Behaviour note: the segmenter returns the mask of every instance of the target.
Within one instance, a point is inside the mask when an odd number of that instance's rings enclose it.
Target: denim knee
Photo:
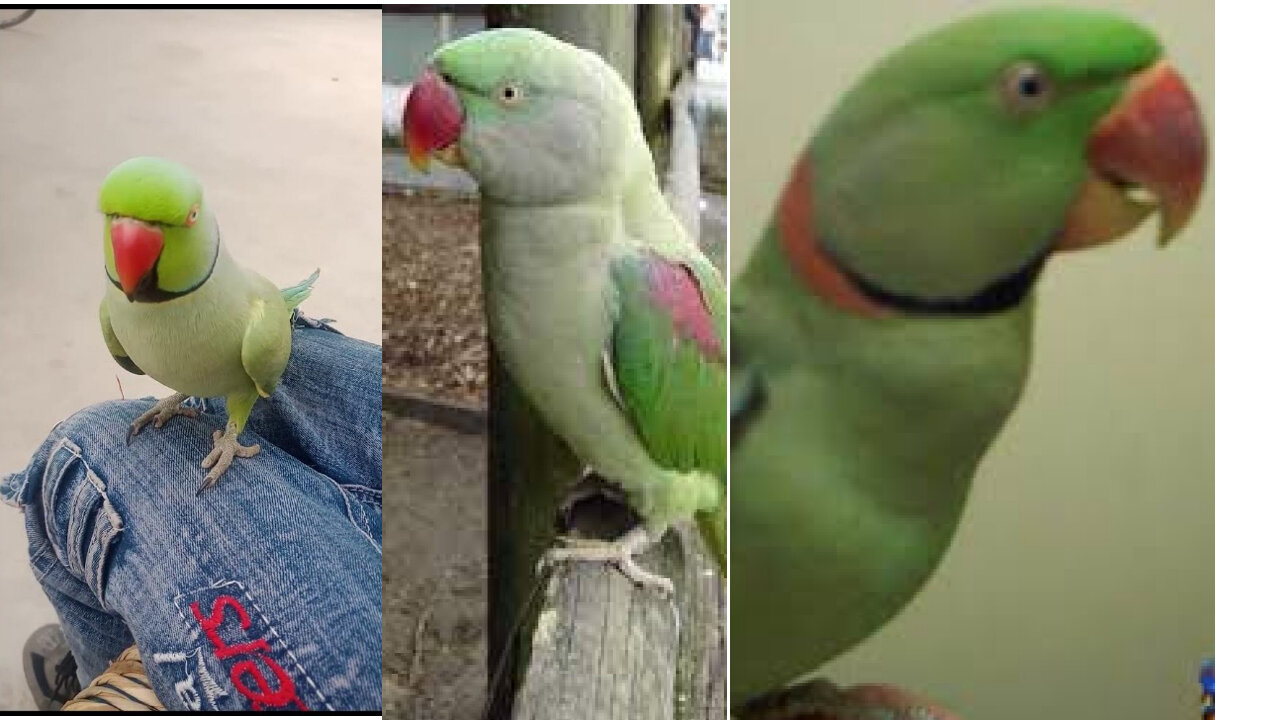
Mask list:
[[[98,606],[103,606],[107,557],[126,525],[107,495],[106,484],[95,470],[90,459],[114,436],[121,446],[129,414],[139,403],[113,401],[89,407],[73,415],[55,427],[23,471],[5,478],[0,490],[5,500],[24,508],[31,561],[38,578],[51,573],[56,563],[84,584]]]
[[[0,501],[15,506],[25,506],[35,501],[41,485],[50,478],[49,463],[56,457],[63,446],[74,445],[77,456],[87,450],[93,456],[97,443],[109,444],[108,438],[118,437],[119,444],[123,445],[126,430],[132,420],[130,413],[147,403],[138,401],[117,400],[100,403],[81,410],[57,424],[31,458],[26,468],[0,479]]]

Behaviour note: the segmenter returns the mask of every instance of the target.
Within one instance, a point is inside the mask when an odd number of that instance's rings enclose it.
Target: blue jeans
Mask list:
[[[240,438],[243,445],[262,444],[258,457],[236,459],[216,487],[197,495],[204,472],[199,465],[227,418],[220,399],[194,402],[203,412],[197,418],[175,417],[159,430],[148,426],[126,448],[128,425],[154,403],[142,400],[112,401],[87,408],[56,426],[25,469],[0,481],[0,498],[24,510],[32,569],[57,611],[84,683],[99,675],[115,656],[136,642],[159,700],[169,709],[216,710],[280,709],[373,710],[381,708],[381,556],[382,552],[381,351],[377,346],[348,338],[308,320],[295,322],[292,356],[278,387],[269,399],[259,399]]]

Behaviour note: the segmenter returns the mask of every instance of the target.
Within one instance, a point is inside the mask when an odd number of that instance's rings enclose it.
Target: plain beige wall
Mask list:
[[[1167,720],[1198,717],[1197,664],[1213,650],[1214,364],[1213,173],[1197,216],[1173,247],[1157,251],[1150,225],[1121,244],[1053,261],[1040,287],[1034,366],[1023,402],[982,465],[956,542],[935,576],[902,614],[868,642],[831,664],[820,673],[842,683],[890,681],[939,699],[970,720],[1048,720],[1086,717]],[[922,32],[981,9],[1027,3],[920,0],[865,2],[739,3],[733,7],[731,174],[732,266],[740,269],[759,235],[794,155],[836,98],[877,58]],[[1128,1],[1074,3],[1118,10],[1153,27],[1200,100],[1211,133],[1213,124],[1213,3]]]

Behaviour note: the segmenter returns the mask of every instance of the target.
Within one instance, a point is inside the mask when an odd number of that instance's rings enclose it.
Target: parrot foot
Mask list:
[[[670,579],[644,569],[635,562],[634,556],[644,553],[657,542],[641,524],[614,541],[607,541],[567,537],[559,539],[566,546],[550,549],[543,558],[541,565],[562,563],[570,561],[592,562],[612,564],[625,576],[637,585],[654,588],[665,597],[674,595],[674,587]]]
[[[197,492],[197,495],[211,488],[215,485],[232,463],[236,457],[247,458],[257,455],[260,451],[260,445],[244,446],[240,444],[237,439],[238,431],[233,423],[229,423],[226,431],[218,430],[214,432],[214,448],[201,463],[201,467],[210,470]]]
[[[160,400],[149,410],[135,420],[130,426],[130,431],[126,438],[126,445],[130,444],[133,437],[137,436],[149,423],[156,429],[162,428],[171,418],[180,415],[188,417],[195,417],[199,414],[196,409],[184,406],[180,404],[189,396],[180,393],[175,394]]]

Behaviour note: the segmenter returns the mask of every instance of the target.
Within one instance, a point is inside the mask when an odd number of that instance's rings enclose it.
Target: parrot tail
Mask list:
[[[725,574],[727,563],[726,552],[727,544],[726,517],[724,505],[713,512],[695,514],[695,520],[703,538],[718,562],[721,574]]]
[[[640,495],[632,498],[633,506],[645,519],[655,537],[660,537],[672,521],[688,519],[692,515],[708,548],[714,553],[723,573],[725,569],[726,544],[725,483],[721,476],[697,469],[686,471],[665,469],[664,481],[657,488],[657,497]]]
[[[290,310],[296,309],[310,294],[312,286],[318,277],[320,272],[318,268],[309,276],[297,285],[286,288],[280,290],[281,295]]]

